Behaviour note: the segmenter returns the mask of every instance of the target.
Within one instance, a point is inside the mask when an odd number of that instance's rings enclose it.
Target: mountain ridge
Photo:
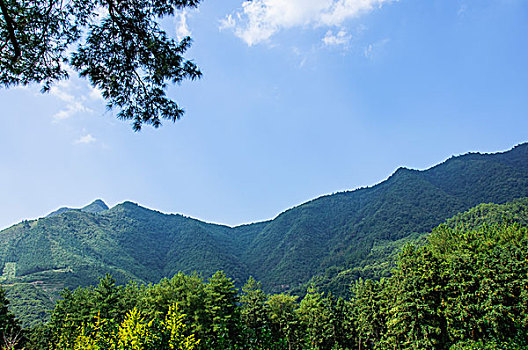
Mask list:
[[[281,212],[273,219],[234,227],[207,222],[177,214],[167,214],[126,201],[108,209],[89,212],[81,209],[66,211],[53,216],[20,223],[0,232],[0,266],[3,270],[0,283],[34,288],[43,282],[52,298],[62,288],[93,284],[108,271],[121,283],[133,280],[143,283],[155,282],[181,271],[188,273],[195,271],[207,277],[222,269],[240,285],[251,275],[262,282],[266,290],[276,292],[295,290],[317,276],[333,276],[346,271],[350,272],[347,278],[378,278],[389,274],[390,268],[387,258],[395,253],[402,242],[419,238],[447,219],[480,203],[501,203],[528,196],[528,144],[522,144],[506,152],[487,154],[473,153],[449,158],[442,163],[425,170],[416,170],[400,167],[385,180],[373,186],[321,196]]]
[[[226,224],[213,221],[209,221],[179,213],[165,213],[159,210],[142,206],[135,202],[127,200],[117,204],[110,208],[106,204],[102,199],[96,199],[89,204],[81,208],[62,207],[44,216],[44,218],[60,214],[66,211],[73,211],[78,210],[83,211],[97,202],[101,203],[106,207],[104,210],[112,209],[116,206],[128,204],[138,206],[142,208],[167,215],[180,215],[183,217],[207,223],[233,228],[237,228],[243,226],[266,223],[274,220],[279,216],[295,208],[326,197],[336,195],[343,193],[349,193],[372,188],[377,186],[387,181],[396,175],[405,172],[411,172],[422,173],[432,170],[458,158],[463,157],[498,156],[509,153],[514,150],[518,149],[522,149],[524,153],[528,154],[528,141],[514,146],[508,150],[496,152],[478,152],[472,151],[464,154],[454,155],[439,163],[425,169],[415,169],[404,166],[400,166],[385,179],[372,185],[359,187],[355,189],[345,190],[335,192],[322,195],[285,209],[270,219],[260,220],[233,225]],[[528,163],[525,168],[528,170]]]
[[[61,207],[57,210],[53,211],[45,216],[43,217],[46,218],[56,216],[66,212],[73,211],[77,211],[93,213],[98,213],[109,209],[109,208],[104,201],[100,199],[96,199],[89,204],[81,208]]]

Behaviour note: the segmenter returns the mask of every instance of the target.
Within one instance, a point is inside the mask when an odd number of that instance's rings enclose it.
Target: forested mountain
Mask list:
[[[48,214],[46,217],[50,217],[54,216],[70,211],[79,211],[92,213],[96,213],[109,209],[109,208],[101,199],[97,199],[88,205],[82,208],[78,209],[66,207],[62,207]]]
[[[400,242],[424,234],[448,218],[477,204],[486,202],[501,203],[528,195],[528,144],[522,144],[507,152],[492,154],[481,154],[475,153],[454,157],[430,169],[423,171],[400,168],[385,181],[373,187],[321,197],[282,213],[257,233],[245,252],[244,257],[252,274],[266,286],[275,290],[281,285],[293,287],[319,274],[336,275],[346,269],[357,269],[352,277],[379,277],[389,272],[388,266],[383,267],[387,256],[394,253]]]
[[[159,284],[139,285],[133,282],[119,287],[108,274],[96,285],[63,291],[47,322],[21,332],[17,322],[5,306],[10,304],[0,287],[0,339],[15,349],[40,350],[116,349],[158,350],[163,349],[199,350],[258,349],[291,350],[324,350],[375,349],[379,350],[432,349],[459,350],[490,349],[519,350],[528,348],[528,281],[526,277],[528,270],[528,231],[527,227],[528,197],[503,204],[482,204],[456,216],[437,227],[418,242],[406,244],[399,253],[391,277],[378,280],[360,279],[352,283],[350,297],[343,299],[309,286],[302,298],[285,293],[267,294],[261,288],[261,284],[251,277],[239,291],[222,271],[207,279],[181,273],[162,279]]]
[[[104,273],[111,273],[120,284],[132,280],[140,282],[156,282],[179,271],[189,273],[193,271],[209,276],[222,269],[240,285],[252,274],[269,291],[294,290],[310,280],[344,295],[350,282],[360,277],[378,277],[387,275],[391,266],[390,259],[404,242],[417,239],[445,220],[480,203],[501,203],[528,196],[528,144],[522,144],[507,152],[492,154],[470,154],[454,157],[428,170],[420,171],[401,168],[386,180],[375,186],[321,197],[286,211],[270,221],[234,227],[211,224],[179,215],[168,215],[126,202],[109,209],[101,200],[79,210],[67,209],[44,218],[20,223],[0,232],[0,266],[4,268],[0,280],[10,295],[30,295],[34,297],[12,302],[14,308],[28,307],[37,311],[25,322],[31,322],[42,317],[43,309],[48,308],[57,292],[64,287],[94,284]]]

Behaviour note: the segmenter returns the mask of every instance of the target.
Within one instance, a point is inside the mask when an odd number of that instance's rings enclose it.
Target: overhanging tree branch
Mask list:
[[[3,16],[6,22],[7,29],[9,34],[9,38],[13,46],[14,52],[13,60],[16,61],[21,55],[21,50],[17,39],[15,34],[14,25],[13,21],[10,15],[7,7],[4,2],[4,0],[0,0],[0,7],[2,11]]]
[[[133,129],[137,131],[146,123],[158,128],[162,119],[176,121],[185,113],[170,97],[166,96],[167,82],[178,83],[184,79],[195,79],[200,77],[201,73],[194,63],[185,59],[183,55],[190,45],[190,37],[181,41],[171,38],[160,26],[160,19],[186,7],[196,7],[200,0],[77,0],[73,1],[53,0],[0,0],[1,12],[0,19],[0,86],[26,85],[33,82],[43,83],[42,91],[47,92],[55,81],[68,78],[68,66],[90,81],[93,86],[99,88],[109,107],[118,109],[117,118],[133,121]],[[69,50],[75,42],[77,49]],[[96,12],[105,7],[107,11]]]

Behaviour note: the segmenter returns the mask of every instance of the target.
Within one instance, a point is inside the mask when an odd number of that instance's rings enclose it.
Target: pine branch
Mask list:
[[[19,44],[16,38],[13,21],[4,2],[4,0],[0,0],[0,7],[2,11],[3,16],[6,22],[7,28],[9,34],[9,38],[13,46],[14,52],[13,62],[14,61],[16,61],[21,56],[21,52]]]

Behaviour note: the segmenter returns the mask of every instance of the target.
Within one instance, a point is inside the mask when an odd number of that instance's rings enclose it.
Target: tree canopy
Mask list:
[[[72,70],[89,80],[92,86],[100,90],[107,103],[107,108],[117,108],[117,118],[133,121],[133,129],[138,132],[144,123],[158,128],[162,119],[177,121],[185,112],[171,99],[166,96],[167,82],[179,83],[185,79],[198,79],[202,73],[192,61],[186,59],[182,56],[191,45],[191,38],[187,36],[181,40],[174,39],[161,28],[160,21],[163,17],[170,16],[187,7],[196,7],[201,0],[70,0],[66,1],[48,0],[0,0],[0,85],[6,87],[39,83],[43,92],[49,91],[53,83],[67,78]]]

